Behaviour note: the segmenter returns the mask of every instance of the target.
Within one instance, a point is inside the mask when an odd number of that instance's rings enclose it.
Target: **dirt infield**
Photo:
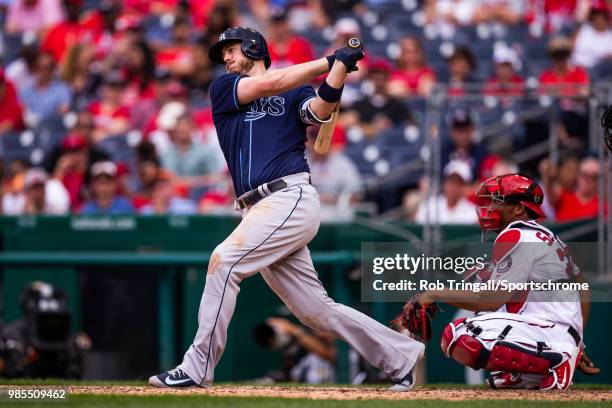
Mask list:
[[[567,392],[544,392],[520,390],[502,390],[498,391],[482,389],[416,389],[410,392],[402,393],[393,393],[381,388],[351,387],[265,386],[230,385],[217,386],[207,389],[188,389],[184,390],[168,389],[158,389],[146,386],[97,386],[77,385],[67,387],[70,394],[86,394],[93,395],[108,394],[139,396],[168,395],[205,395],[225,397],[260,397],[303,398],[317,400],[364,400],[371,399],[394,400],[448,400],[452,401],[471,400],[498,400],[503,399],[520,400],[565,401],[612,401],[612,390],[571,390]],[[41,386],[35,388],[58,388],[58,386]],[[25,386],[10,386],[10,388],[33,388]],[[0,386],[1,390],[8,386]]]

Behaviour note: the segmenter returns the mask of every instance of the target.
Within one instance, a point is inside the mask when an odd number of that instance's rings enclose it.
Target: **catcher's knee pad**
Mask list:
[[[457,339],[457,329],[464,325],[467,318],[460,318],[450,323],[444,328],[441,339],[441,348],[444,354],[448,357],[450,357],[450,350],[454,344]]]
[[[446,326],[442,333],[441,346],[443,352],[447,357],[452,358],[459,363],[476,369],[481,368],[485,365],[488,359],[489,352],[477,338],[467,334],[459,334],[458,332],[465,324],[467,318],[462,318],[454,321]]]

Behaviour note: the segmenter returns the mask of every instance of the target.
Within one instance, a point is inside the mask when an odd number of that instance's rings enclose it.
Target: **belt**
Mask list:
[[[576,344],[576,346],[579,346],[581,342],[581,338],[579,334],[574,328],[570,326],[567,331],[572,337],[574,340]]]
[[[240,209],[244,209],[253,206],[261,200],[277,191],[284,189],[290,185],[304,183],[306,180],[309,185],[311,183],[309,173],[300,173],[297,174],[277,179],[261,185],[256,188],[245,193],[238,197],[237,202]]]

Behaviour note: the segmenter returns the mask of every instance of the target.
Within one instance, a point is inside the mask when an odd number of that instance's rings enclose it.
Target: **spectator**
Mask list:
[[[88,171],[96,161],[107,159],[107,154],[92,147],[84,135],[75,131],[67,135],[62,142],[61,147],[61,154],[53,166],[53,178],[61,181],[68,191],[72,210],[75,211],[80,208],[85,196],[84,186],[89,182],[90,176]]]
[[[317,153],[314,149],[314,143],[316,139],[318,128],[312,127],[308,129],[307,150],[307,156],[312,182],[319,194],[322,210],[322,217],[331,220],[336,220],[349,218],[353,215],[350,207],[359,200],[362,192],[362,182],[361,177],[355,165],[342,152],[337,150],[324,154]]]
[[[389,88],[392,95],[400,97],[413,96],[427,96],[430,92],[437,79],[433,70],[426,65],[426,58],[419,40],[415,37],[404,37],[400,42],[401,51],[399,59],[397,61],[397,69],[391,77]]]
[[[557,168],[552,164],[549,158],[546,158],[540,161],[538,165],[538,171],[541,179],[544,180],[547,173],[552,171],[553,176],[564,191],[575,191],[577,181],[579,172],[580,160],[576,155],[570,154],[562,158]],[[548,219],[555,219],[555,210],[550,200],[545,200],[542,206],[542,208]]]
[[[28,36],[24,36],[22,49],[21,47],[20,57],[7,65],[5,75],[13,84],[17,84],[21,87],[31,86],[35,81],[36,76],[35,71],[36,62],[39,51],[38,43],[35,38],[28,38]]]
[[[500,23],[510,25],[514,25],[521,22],[526,11],[527,0],[484,0],[476,1],[472,0],[468,2],[472,5],[473,10],[470,22],[473,25],[485,22],[490,23]]]
[[[192,201],[176,196],[174,187],[169,177],[159,177],[155,183],[152,196],[151,203],[143,206],[140,212],[145,215],[160,215],[164,214],[181,215],[188,215],[195,214],[197,211],[196,205]]]
[[[314,53],[311,44],[304,38],[296,35],[292,30],[288,22],[287,10],[283,8],[274,8],[269,19],[267,27],[267,37],[268,47],[272,62],[272,70],[310,61],[314,59]]]
[[[160,91],[151,107],[156,108],[152,113],[145,125],[144,132],[156,145],[160,154],[164,152],[169,144],[168,136],[167,132],[171,130],[175,125],[177,118],[187,112],[190,104],[186,87],[179,80],[169,80],[163,83],[159,89]],[[160,106],[156,105],[163,100],[167,101]]]
[[[569,96],[586,95],[588,92],[589,77],[587,71],[580,67],[574,66],[570,61],[573,46],[571,40],[566,37],[559,36],[552,39],[548,46],[548,50],[552,65],[551,68],[541,73],[539,80],[545,92],[563,96]]]
[[[13,0],[9,7],[6,23],[6,32],[10,34],[22,34],[28,32],[34,32],[40,37],[52,26],[61,22],[63,18],[62,11],[59,0]]]
[[[465,94],[466,85],[476,82],[474,75],[474,71],[476,70],[476,62],[473,54],[469,48],[464,46],[458,46],[455,50],[447,62],[449,75],[448,82],[448,93],[453,96],[457,96]]]
[[[155,65],[155,59],[153,51],[145,41],[139,41],[128,46],[125,55],[122,68],[126,75],[126,84],[122,91],[121,98],[122,104],[128,108],[132,108],[142,100],[148,100],[154,98],[153,82]]]
[[[106,215],[129,214],[134,212],[134,208],[127,198],[118,193],[118,170],[116,164],[110,161],[102,161],[94,164],[91,169],[91,173],[92,179],[90,184],[92,199],[86,202],[83,207],[81,213],[85,215],[106,214]]]
[[[34,83],[23,87],[19,89],[19,96],[26,109],[26,120],[30,126],[34,126],[47,119],[58,117],[64,114],[68,111],[71,100],[71,92],[68,86],[63,82],[54,78],[56,66],[55,61],[50,53],[39,53],[36,63],[36,78]]]
[[[133,128],[140,129],[143,133],[147,134],[154,130],[153,124],[162,106],[171,100],[170,92],[171,78],[171,72],[164,68],[156,68],[153,73],[153,80],[152,84],[153,98],[140,98],[131,109],[131,114],[130,123]]]
[[[13,208],[16,206],[10,205],[15,202],[14,198],[22,194],[23,190],[25,175],[28,169],[28,164],[23,160],[15,159],[10,161],[5,173],[4,165],[2,166],[3,176],[1,180],[2,184],[3,200],[3,207],[7,207],[6,203],[8,199],[8,208]],[[4,163],[1,160],[0,163]]]
[[[139,42],[146,41],[143,19],[143,15],[127,13],[120,16],[116,21],[117,34],[119,38],[116,43],[116,47],[119,52],[123,52],[128,45],[135,44]],[[115,51],[113,48],[110,55]]]
[[[498,23],[510,25],[518,24],[522,19],[526,11],[526,4],[527,0],[426,0],[424,7],[426,23],[434,28],[435,32],[446,39],[450,39],[455,35],[457,26],[472,26],[483,23]]]
[[[210,13],[207,25],[205,31],[205,36],[206,42],[210,45],[217,41],[220,34],[227,29],[238,24],[238,7],[236,2],[229,2],[217,2]]]
[[[599,62],[607,58],[612,58],[612,29],[610,23],[610,12],[607,5],[604,4],[599,7],[592,7],[589,13],[588,23],[583,24],[578,31],[576,35],[572,60],[575,64],[583,67],[587,69],[591,69]]]
[[[5,76],[3,68],[0,65],[0,106],[2,107],[0,110],[0,135],[9,132],[21,131],[24,127],[22,114],[22,110],[17,97],[17,93],[13,85]]]
[[[483,164],[489,155],[487,148],[482,144],[474,142],[475,130],[472,118],[470,112],[464,109],[457,109],[452,113],[450,139],[450,142],[443,146],[442,153],[442,166],[445,166],[452,161],[459,160],[466,162],[470,168],[471,174],[476,176],[477,179],[482,179]]]
[[[509,160],[505,159],[498,159],[493,165],[490,172],[485,178],[496,177],[503,175],[513,173],[519,173],[519,168],[517,164]]]
[[[41,50],[49,53],[54,56],[55,61],[62,61],[66,51],[77,43],[90,41],[92,36],[91,32],[80,24],[79,19],[81,15],[81,9],[83,0],[63,0],[63,4],[66,17],[65,21],[55,24],[46,34],[41,45]]]
[[[117,21],[121,12],[121,0],[102,0],[97,2],[97,9],[92,10],[81,17],[80,22],[83,27],[92,31],[93,35],[93,48],[98,59],[103,59],[116,47],[120,37],[120,33],[117,29]]]
[[[187,11],[192,20],[194,26],[197,30],[201,30],[208,25],[210,15],[213,9],[218,1],[212,0],[188,0],[189,7]]]
[[[95,92],[99,83],[99,77],[91,74],[95,70],[91,68],[95,60],[95,50],[91,47],[84,44],[75,44],[69,50],[60,67],[60,77],[70,88],[72,92],[72,99],[71,106],[75,109],[80,110],[86,108],[91,101],[95,96]]]
[[[555,217],[557,221],[570,221],[588,218],[594,218],[598,216],[599,202],[598,192],[599,186],[598,181],[601,174],[601,170],[598,160],[591,157],[586,157],[580,164],[575,189],[571,190],[567,189],[568,185],[564,186],[557,175],[557,171],[550,163],[546,163],[540,166],[541,174],[546,194],[546,198],[555,211]]]
[[[175,124],[170,130],[170,134],[171,145],[167,151],[161,155],[161,161],[164,168],[172,172],[184,183],[190,186],[202,186],[207,185],[218,180],[219,172],[223,165],[218,161],[219,155],[213,150],[214,146],[201,143],[195,136],[195,130],[193,120],[189,114],[184,114],[177,118]]]
[[[552,63],[552,67],[541,74],[539,79],[542,92],[561,97],[559,101],[561,113],[560,121],[562,125],[559,129],[560,140],[563,145],[570,148],[584,148],[588,135],[588,124],[587,105],[584,98],[588,95],[589,76],[585,69],[571,65],[570,58],[572,51],[572,41],[565,37],[554,37],[549,44],[549,53]]]
[[[7,195],[3,198],[3,213],[6,215],[59,215],[66,214],[69,209],[69,198],[68,193],[62,183],[57,180],[49,179],[47,174],[42,168],[32,168],[25,173],[23,193]]]
[[[156,183],[159,178],[168,176],[162,168],[154,145],[149,140],[143,140],[136,146],[136,179],[130,192],[132,203],[136,210],[140,210],[144,206],[151,203],[154,188]]]
[[[87,109],[93,117],[95,128],[93,135],[94,137],[93,141],[96,143],[110,136],[119,135],[124,135],[129,130],[129,120],[130,116],[128,108],[122,104],[121,93],[125,84],[125,80],[120,72],[111,72],[105,76],[104,81],[100,90],[100,100],[92,102]]]
[[[320,29],[324,28],[330,24],[330,22],[337,21],[344,15],[353,15],[358,16],[364,13],[366,10],[362,0],[322,1],[324,0],[308,0],[307,2],[313,13],[313,23]]]
[[[149,140],[155,145],[157,153],[161,156],[165,154],[172,146],[172,142],[170,139],[170,134],[176,127],[179,118],[187,113],[187,106],[185,103],[181,102],[170,101],[162,106],[158,113],[147,126],[147,132]]]
[[[452,38],[455,34],[457,25],[468,25],[471,19],[471,15],[473,11],[469,1],[457,0],[426,0],[423,7],[424,11],[426,24],[434,29],[436,34],[440,35],[446,39]]]
[[[156,62],[158,66],[166,68],[175,76],[187,79],[194,73],[194,47],[191,41],[191,27],[187,19],[181,18],[176,18],[173,25],[172,32],[172,43],[158,51],[156,55]]]
[[[527,13],[527,17],[529,22],[538,29],[537,32],[541,32],[541,28],[550,33],[558,33],[565,29],[571,28],[575,26],[576,20],[581,21],[578,15],[580,11],[576,5],[585,0],[552,0],[534,1],[532,0],[530,9]]]
[[[202,214],[233,214],[235,211],[234,205],[236,200],[234,189],[229,177],[225,177],[225,179],[215,185],[212,189],[205,192],[200,199],[198,205],[198,211]]]
[[[72,149],[79,149],[82,144],[87,153],[87,166],[88,170],[94,162],[101,161],[110,160],[109,153],[93,144],[93,134],[95,127],[91,113],[87,111],[82,111],[77,113],[76,117],[76,121],[70,132],[63,138],[63,142],[53,148],[47,156],[44,167],[49,173],[53,173],[59,159],[63,155]],[[88,182],[89,175],[86,175],[85,183]]]
[[[342,124],[347,128],[355,125],[360,126],[368,137],[375,137],[382,132],[396,126],[401,126],[408,123],[411,120],[408,108],[398,99],[390,95],[388,91],[388,81],[390,74],[390,65],[383,60],[379,60],[371,63],[368,69],[368,79],[372,87],[371,93],[367,96],[359,100],[352,105],[343,116]]]
[[[515,97],[523,96],[524,90],[524,79],[518,74],[521,64],[519,57],[514,49],[507,47],[496,47],[494,54],[495,69],[494,76],[487,80],[484,89],[484,94],[500,97],[503,106],[507,107],[513,103]]]
[[[200,38],[194,48],[194,74],[189,79],[189,86],[190,98],[194,104],[200,106],[209,103],[207,100],[209,87],[214,78],[214,68],[208,56],[209,49],[203,38]]]
[[[437,222],[441,224],[470,224],[477,223],[476,206],[467,199],[467,188],[472,181],[472,173],[468,164],[463,161],[452,161],[445,166],[443,173],[444,177],[441,194],[421,202],[416,212],[415,221],[420,224],[425,224]]]

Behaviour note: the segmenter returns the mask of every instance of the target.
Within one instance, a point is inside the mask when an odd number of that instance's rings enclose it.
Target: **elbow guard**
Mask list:
[[[316,98],[309,98],[302,103],[299,108],[299,114],[301,119],[304,124],[309,125],[320,125],[331,121],[331,116],[326,119],[321,119],[314,113],[310,107],[310,103]]]

